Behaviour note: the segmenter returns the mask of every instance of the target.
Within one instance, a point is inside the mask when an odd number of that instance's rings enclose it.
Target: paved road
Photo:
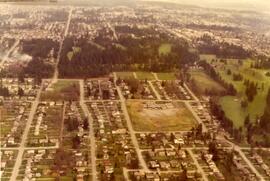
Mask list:
[[[133,75],[135,79],[138,79],[136,72],[133,72]]]
[[[133,129],[131,121],[127,110],[125,100],[123,96],[119,87],[117,86],[116,85],[117,91],[118,92],[121,102],[121,106],[125,117],[127,122],[127,126],[131,137],[132,142],[135,148],[139,161],[141,166],[144,171],[148,171],[148,168],[142,155],[140,151],[139,145],[136,137],[134,129]],[[116,76],[114,73],[114,79],[116,82]]]
[[[155,89],[151,81],[148,81],[148,82],[154,93],[158,100],[161,100],[161,97],[157,90]]]
[[[1,62],[0,63],[0,69],[2,67],[10,55],[19,44],[20,40],[16,40],[12,47],[10,48],[4,57],[3,57]]]
[[[184,102],[186,106],[193,115],[199,124],[202,124],[202,131],[205,132],[207,131],[207,129],[203,122],[195,112],[193,108],[192,107],[189,102],[186,101]]]
[[[10,180],[12,181],[16,180],[17,177],[19,172],[19,168],[22,162],[22,159],[25,148],[26,143],[29,130],[30,130],[31,124],[33,120],[36,110],[38,106],[41,93],[42,87],[42,83],[39,90],[38,90],[36,98],[31,107],[31,109],[29,115],[24,132],[22,136],[22,140],[19,148],[18,149],[18,153],[14,168],[13,169],[12,174]]]
[[[204,181],[208,181],[208,178],[200,165],[197,160],[194,154],[191,149],[187,149],[188,152],[193,160],[193,161],[201,174],[202,174],[202,177]]]
[[[111,30],[113,32],[113,36],[116,41],[118,41],[118,37],[116,33],[115,28],[111,26],[110,22],[107,23],[108,26]]]
[[[239,146],[229,141],[226,141],[230,144],[231,144],[234,149],[234,150],[238,152],[242,158],[246,163],[252,171],[259,179],[261,181],[265,181],[265,180],[262,175],[261,175],[250,161],[243,152]],[[246,147],[245,149],[247,149]],[[257,149],[259,149],[258,147]]]
[[[189,93],[193,98],[195,101],[200,102],[196,95],[190,90],[188,86],[184,83],[184,86]]]
[[[39,147],[24,147],[24,150],[37,150],[52,149],[58,149],[59,148],[59,144],[58,142],[55,146],[51,146]],[[11,147],[7,148],[0,148],[1,152],[3,150],[19,150],[19,147]]]
[[[62,51],[63,45],[65,38],[68,34],[71,18],[72,17],[73,7],[71,7],[69,13],[68,19],[67,21],[65,30],[64,35],[62,38],[62,40],[60,42],[59,50],[57,55],[57,59],[56,61],[54,74],[50,85],[49,86],[49,87],[55,83],[57,82],[59,73],[58,69],[58,65],[60,60],[60,56]]]
[[[63,137],[64,123],[65,114],[66,106],[66,102],[64,102],[62,113],[61,125],[60,136],[60,140],[59,138],[60,142],[59,140],[61,147],[63,142]]]
[[[152,71],[153,76],[154,74],[155,79],[159,81],[159,79],[157,75],[157,73],[153,73]]]
[[[94,132],[93,123],[93,119],[92,119],[89,111],[86,104],[85,105],[84,95],[84,91],[83,80],[80,80],[80,104],[84,113],[88,118],[89,124],[89,129],[91,153],[91,162],[92,176],[92,180],[95,181],[97,180],[96,161],[96,145]]]

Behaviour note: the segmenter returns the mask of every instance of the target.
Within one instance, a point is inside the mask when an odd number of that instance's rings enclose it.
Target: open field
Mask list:
[[[225,91],[224,87],[223,87],[218,83],[212,79],[212,78],[202,71],[198,70],[192,70],[194,71],[190,71],[191,77],[191,79],[193,79],[198,92],[202,94],[206,93],[205,92],[205,90],[213,90],[215,92],[220,92]]]
[[[200,54],[200,60],[212,61],[210,60],[215,59],[216,59],[216,55],[208,54]]]
[[[58,82],[52,85],[52,87],[47,89],[46,91],[42,92],[41,96],[41,100],[60,101],[67,100],[65,101],[74,100],[78,100],[79,98],[80,93],[79,90],[79,85],[77,80],[58,80]]]
[[[67,53],[67,56],[69,60],[72,60],[73,56],[78,53],[80,53],[81,49],[80,47],[72,47],[73,50]]]
[[[184,104],[180,103],[173,105],[168,105],[168,103],[154,102],[129,101],[128,100],[127,105],[128,111],[132,121],[133,126],[136,131],[186,131],[191,129],[196,123],[196,121],[191,113],[187,109]]]
[[[127,78],[134,78],[133,72],[116,72],[117,77],[120,78],[124,79]]]
[[[176,80],[176,77],[174,73],[157,73],[157,76],[159,80]]]
[[[216,71],[219,73],[223,80],[233,85],[237,91],[237,96],[225,96],[220,99],[220,103],[224,110],[227,117],[231,119],[236,127],[243,126],[244,120],[247,115],[250,115],[251,120],[254,121],[257,117],[262,115],[264,111],[267,92],[270,86],[270,79],[265,74],[268,70],[256,69],[249,67],[253,61],[249,59],[245,60],[240,60],[243,62],[239,64],[238,60],[228,59],[226,64],[219,61],[211,63],[215,66]],[[247,108],[241,107],[241,101],[246,99],[245,91],[247,87],[243,84],[245,79],[258,83],[258,93],[255,97],[253,101],[248,104]],[[243,77],[243,81],[234,81],[232,74],[234,73],[240,73]],[[232,73],[231,75],[228,75],[227,72],[228,69],[230,69]],[[264,89],[261,88],[262,84],[264,84]]]
[[[171,49],[172,45],[168,43],[163,43],[165,44],[161,44],[158,50],[159,54],[160,55],[164,54],[165,55],[171,52]]]
[[[155,79],[154,75],[150,72],[136,72],[137,77],[139,80],[143,80],[148,79],[146,80],[151,80]]]

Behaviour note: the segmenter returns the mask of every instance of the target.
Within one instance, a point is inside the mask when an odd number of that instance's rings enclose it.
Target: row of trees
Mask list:
[[[266,105],[264,113],[261,118],[260,123],[261,128],[267,132],[269,133],[270,129],[270,89],[269,89],[266,99]]]
[[[228,83],[222,79],[220,75],[216,72],[212,65],[205,61],[201,61],[197,63],[199,64],[198,65],[204,68],[205,72],[214,80],[221,84],[226,90],[227,91],[222,93],[225,95],[232,95],[232,96],[236,95],[237,92],[233,85],[230,83]]]
[[[255,82],[247,80],[245,81],[244,82],[245,87],[246,85],[246,89],[245,91],[248,101],[251,102],[255,99],[254,98],[257,94],[257,88],[258,86]]]
[[[0,96],[7,97],[11,96],[10,95],[9,89],[5,87],[0,87]],[[24,90],[20,87],[19,86],[17,95],[20,97],[24,96]]]

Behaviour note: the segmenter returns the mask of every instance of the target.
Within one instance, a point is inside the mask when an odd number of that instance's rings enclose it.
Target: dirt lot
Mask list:
[[[137,131],[186,131],[191,129],[196,123],[196,121],[192,115],[187,109],[184,104],[178,103],[172,106],[167,107],[164,103],[153,104],[157,107],[145,107],[146,103],[138,101],[128,101],[127,106],[133,125],[134,129]]]

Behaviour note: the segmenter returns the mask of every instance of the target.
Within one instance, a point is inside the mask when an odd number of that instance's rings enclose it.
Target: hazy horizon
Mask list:
[[[214,8],[222,8],[237,9],[256,10],[270,11],[270,1],[268,0],[228,0],[224,1],[220,0],[138,0],[141,1],[152,1],[169,2],[183,4],[187,4],[200,6]]]

